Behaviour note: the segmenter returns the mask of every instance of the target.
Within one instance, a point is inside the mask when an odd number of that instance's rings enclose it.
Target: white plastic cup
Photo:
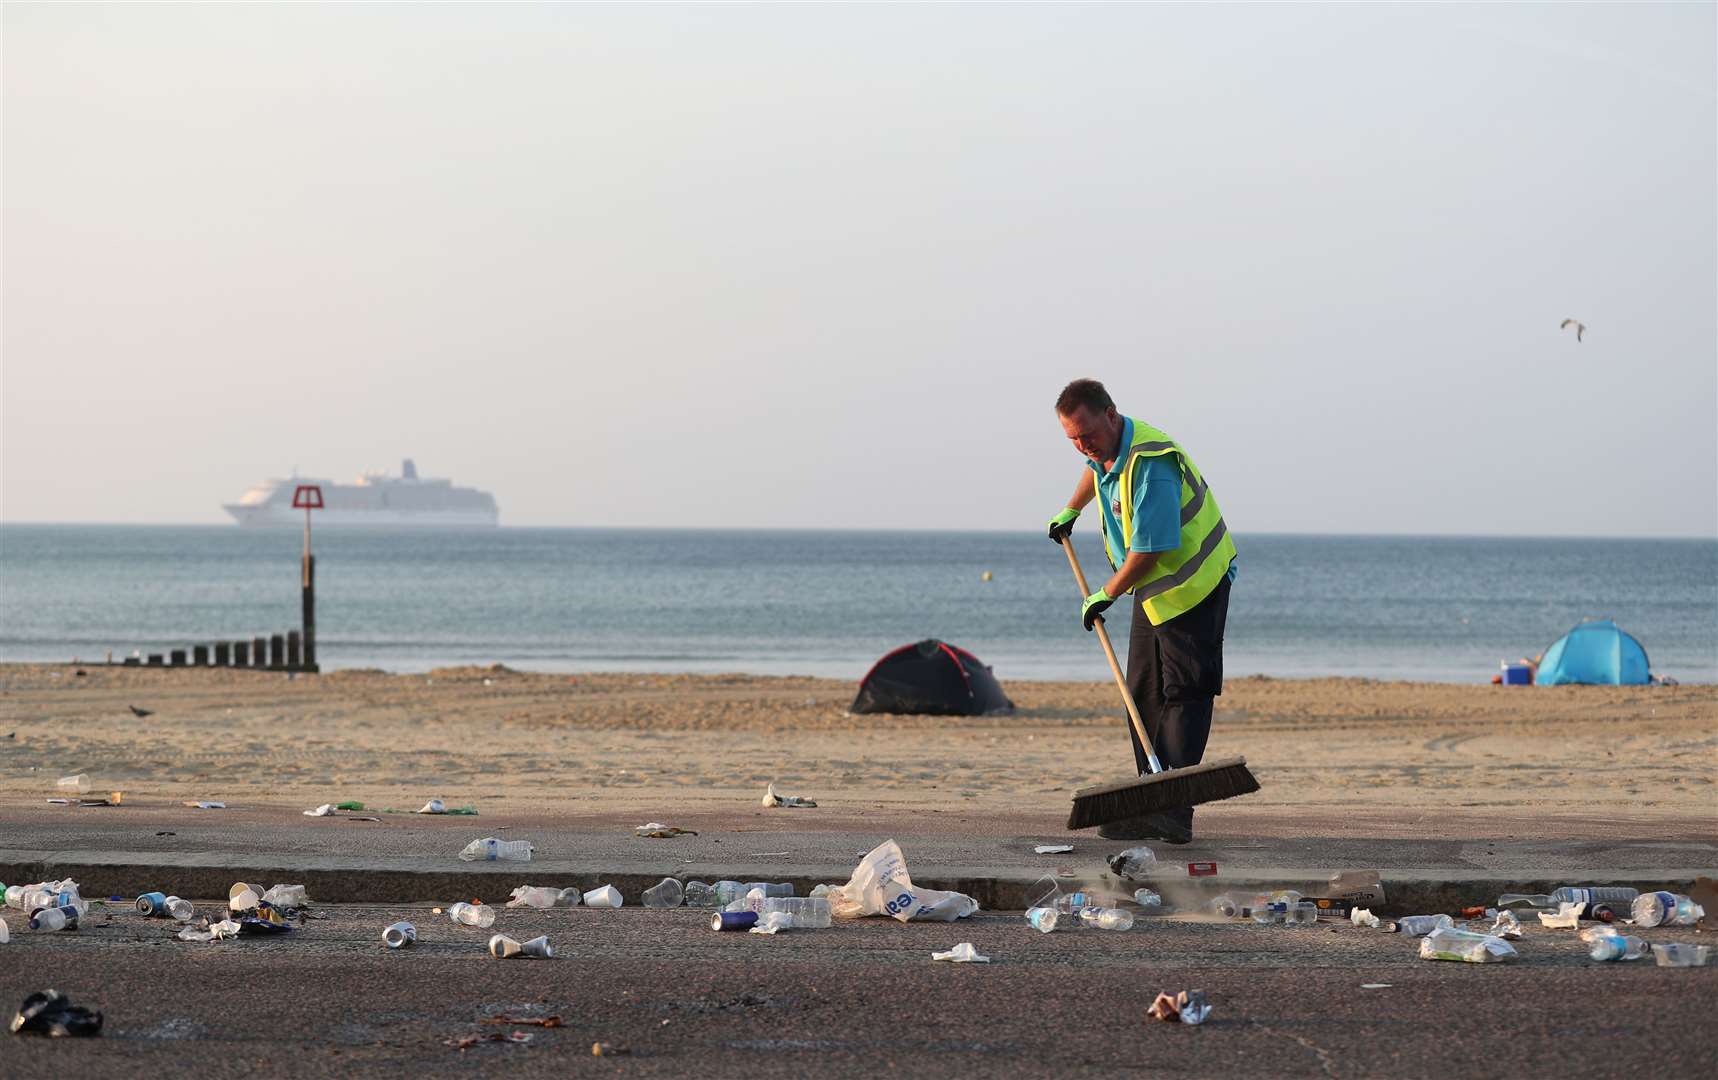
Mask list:
[[[234,884],[229,891],[229,909],[236,912],[254,909],[261,898],[261,890],[242,881]]]
[[[383,930],[382,935],[384,941],[389,949],[399,949],[410,945],[415,942],[417,935],[414,925],[406,921],[401,921],[390,925]]]
[[[586,906],[596,908],[610,908],[617,909],[622,907],[624,902],[621,893],[613,885],[604,885],[583,894],[582,900]]]

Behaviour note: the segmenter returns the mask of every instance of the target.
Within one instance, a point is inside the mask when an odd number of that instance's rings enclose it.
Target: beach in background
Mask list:
[[[449,665],[498,663],[544,672],[625,671],[791,675],[857,680],[884,651],[922,638],[939,637],[973,651],[1005,680],[1083,680],[1104,677],[1102,654],[1076,621],[1078,596],[1062,555],[1038,533],[567,529],[506,528],[464,531],[328,530],[316,533],[318,654],[324,670],[366,668],[415,673]],[[1229,674],[1301,678],[1335,676],[1485,683],[1503,660],[1535,655],[1585,616],[1611,616],[1644,644],[1654,671],[1687,682],[1718,682],[1718,541],[1243,535],[1225,648]],[[90,660],[284,631],[298,626],[300,533],[289,528],[0,525],[0,662]],[[1094,588],[1106,563],[1092,527],[1075,533]],[[1124,656],[1128,618],[1109,621]]]

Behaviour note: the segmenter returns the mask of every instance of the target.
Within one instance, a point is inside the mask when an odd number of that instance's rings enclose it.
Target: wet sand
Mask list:
[[[769,781],[785,793],[883,808],[1065,810],[1072,789],[1126,776],[1131,756],[1113,683],[1005,683],[1019,710],[1009,717],[954,718],[849,716],[854,684],[813,678],[613,674],[567,676],[480,668],[441,669],[424,676],[341,670],[321,677],[211,670],[182,671],[16,664],[0,666],[0,804],[25,805],[53,796],[58,776],[88,772],[96,794],[123,789],[127,801],[215,799],[246,806],[308,806],[345,799],[412,810],[429,797],[512,812],[683,811],[757,800]],[[1512,688],[1357,680],[1244,678],[1225,687],[1208,755],[1244,754],[1264,788],[1246,801],[1251,810],[1334,812],[1372,809],[1553,814],[1606,812],[1641,818],[1718,814],[1718,686]],[[155,710],[137,720],[126,705]]]

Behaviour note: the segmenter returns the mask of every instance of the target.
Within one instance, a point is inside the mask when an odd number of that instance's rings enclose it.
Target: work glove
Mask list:
[[[1100,589],[1086,597],[1083,602],[1081,618],[1085,629],[1091,632],[1095,623],[1101,620],[1102,614],[1115,602],[1115,598],[1109,595],[1104,589]]]
[[[1048,522],[1048,538],[1058,544],[1063,543],[1066,537],[1070,534],[1074,524],[1081,511],[1069,508],[1064,508]]]

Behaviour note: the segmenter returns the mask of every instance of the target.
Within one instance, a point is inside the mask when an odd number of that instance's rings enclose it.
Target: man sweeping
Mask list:
[[[1066,436],[1087,460],[1066,507],[1049,521],[1049,539],[1065,544],[1081,511],[1096,495],[1101,507],[1104,543],[1114,573],[1102,587],[1084,598],[1080,617],[1086,630],[1123,594],[1135,595],[1125,683],[1161,764],[1169,770],[1200,764],[1209,737],[1214,697],[1221,693],[1223,638],[1230,591],[1235,575],[1236,550],[1214,496],[1186,450],[1164,432],[1118,412],[1104,385],[1093,379],[1075,379],[1062,390],[1054,406]],[[1106,823],[1098,831],[1105,839],[1132,840],[1157,839],[1181,845],[1192,840],[1191,804]],[[1129,724],[1139,775],[1148,774],[1148,754]]]

